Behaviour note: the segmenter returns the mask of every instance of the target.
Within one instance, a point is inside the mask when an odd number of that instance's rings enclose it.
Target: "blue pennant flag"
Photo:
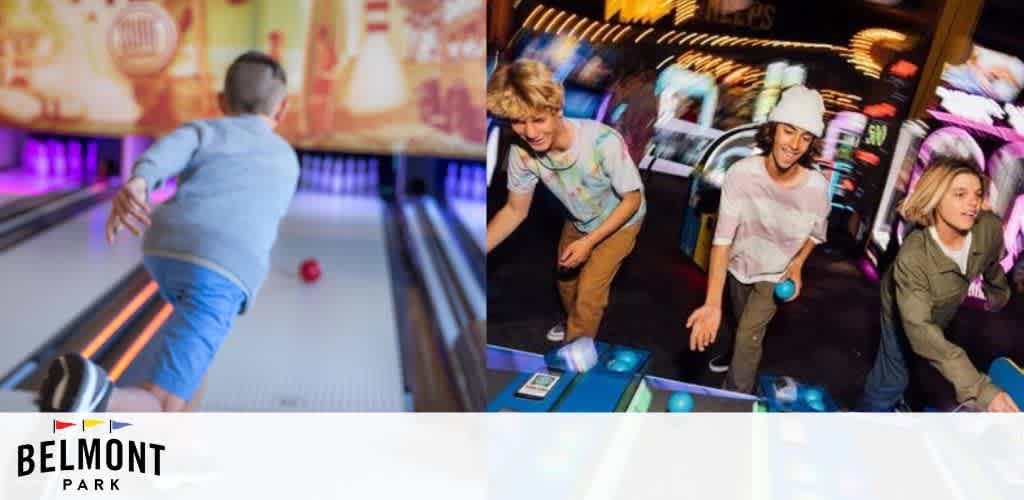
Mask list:
[[[125,422],[121,422],[110,420],[112,430],[116,430],[129,426],[133,425]]]

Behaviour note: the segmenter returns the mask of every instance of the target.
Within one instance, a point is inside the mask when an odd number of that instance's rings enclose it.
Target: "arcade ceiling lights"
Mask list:
[[[801,42],[695,32],[671,30],[658,34],[661,30],[651,27],[640,29],[629,25],[599,21],[563,11],[553,7],[538,5],[530,12],[522,29],[564,35],[594,44],[618,43],[627,36],[633,36],[631,43],[639,43],[652,36],[657,36],[655,44],[699,48],[776,48],[831,52],[847,60],[861,73],[872,78],[879,79],[884,62],[873,56],[872,51],[879,48],[902,50],[909,47],[909,36],[889,29],[872,28],[861,31],[852,38],[849,47],[821,43]],[[656,0],[649,2],[617,2],[609,1],[606,5],[606,14],[618,15],[620,19],[634,19],[641,23],[653,23],[675,8],[677,23],[687,21],[695,16],[697,5],[695,1]]]

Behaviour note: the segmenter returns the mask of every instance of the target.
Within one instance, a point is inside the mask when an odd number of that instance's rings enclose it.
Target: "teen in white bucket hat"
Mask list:
[[[823,117],[825,110],[823,101],[819,93],[801,85],[796,85],[784,91],[780,100],[768,117],[769,122],[785,123],[801,128],[819,139],[824,131]]]
[[[811,167],[824,126],[824,105],[819,93],[802,86],[794,86],[784,92],[779,102],[755,136],[760,153],[736,162],[727,171],[722,186],[719,211],[712,243],[706,302],[687,318],[691,350],[711,349],[709,367],[714,372],[729,371],[724,384],[725,389],[749,393],[753,390],[761,357],[763,338],[777,307],[773,292],[776,283],[791,279],[795,291],[786,301],[795,300],[801,293],[803,265],[816,244],[825,241],[827,220],[830,206],[827,196],[828,185],[823,176]],[[720,330],[724,295],[736,327]]]

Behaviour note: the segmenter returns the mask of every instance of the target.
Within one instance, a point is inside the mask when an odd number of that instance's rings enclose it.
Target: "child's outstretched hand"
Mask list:
[[[702,352],[715,341],[721,320],[722,312],[720,306],[705,304],[693,312],[688,318],[686,324],[686,328],[691,328],[690,341],[690,350]]]
[[[112,243],[122,226],[127,227],[134,235],[139,236],[142,231],[141,226],[137,227],[136,224],[149,225],[151,221],[149,217],[150,209],[146,203],[146,185],[143,179],[134,176],[118,192],[113,200],[111,212],[106,223],[106,235],[109,243]]]

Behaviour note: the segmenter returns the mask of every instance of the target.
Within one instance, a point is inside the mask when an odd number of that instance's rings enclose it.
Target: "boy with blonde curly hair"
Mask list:
[[[570,278],[559,280],[558,289],[568,320],[551,328],[547,338],[554,342],[571,341],[583,336],[595,337],[608,302],[611,283],[623,260],[632,252],[646,210],[642,182],[620,133],[598,121],[566,118],[562,113],[564,93],[545,65],[537,61],[521,60],[496,69],[488,84],[487,107],[490,113],[508,120],[519,141],[511,147],[508,163],[508,200],[487,226],[487,253],[507,238],[526,219],[537,181],[543,182],[565,207],[571,218],[564,224],[558,249],[560,269],[572,271]]]

